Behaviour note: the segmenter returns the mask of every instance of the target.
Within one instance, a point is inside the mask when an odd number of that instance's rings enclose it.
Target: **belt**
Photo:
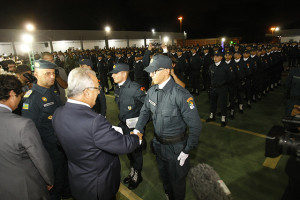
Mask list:
[[[186,132],[182,132],[184,133],[179,133],[181,134],[174,136],[170,136],[162,137],[158,136],[155,132],[154,134],[156,139],[162,144],[173,144],[178,143],[185,140]]]

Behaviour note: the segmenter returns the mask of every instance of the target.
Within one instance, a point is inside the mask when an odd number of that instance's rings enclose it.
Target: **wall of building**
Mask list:
[[[281,43],[286,43],[294,41],[296,42],[300,42],[300,36],[292,36],[288,37],[281,37]]]

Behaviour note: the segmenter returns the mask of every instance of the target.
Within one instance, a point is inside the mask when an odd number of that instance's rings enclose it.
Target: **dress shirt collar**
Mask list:
[[[90,105],[87,104],[83,102],[77,100],[71,99],[68,98],[67,102],[74,104],[77,104],[84,105],[90,108]]]
[[[0,107],[1,107],[8,109],[11,113],[12,111],[12,109],[6,105],[5,104],[1,104],[0,102]]]
[[[171,78],[171,76],[169,76],[169,78],[167,80],[160,84],[158,84],[158,89],[163,89],[164,87],[168,82]]]

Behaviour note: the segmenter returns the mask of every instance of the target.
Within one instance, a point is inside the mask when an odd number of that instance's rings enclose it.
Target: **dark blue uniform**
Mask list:
[[[127,119],[135,118],[139,116],[141,108],[142,108],[146,94],[145,92],[145,88],[141,87],[138,83],[132,82],[129,77],[125,82],[125,83],[120,86],[116,86],[115,93],[115,100],[120,110],[119,117],[120,122],[119,125],[122,129],[124,134],[129,135],[131,131],[133,131],[134,127],[128,127],[126,123]],[[143,161],[142,148],[140,147],[133,152],[127,155],[130,161],[131,171],[129,176],[124,179],[124,183],[129,183],[128,189],[132,189],[136,188],[138,184],[141,180],[141,173],[143,165]],[[132,180],[135,175],[134,184]]]
[[[226,105],[227,107],[228,84],[229,80],[229,69],[226,64],[225,64],[222,60],[217,67],[216,63],[212,64],[209,68],[209,73],[211,81],[210,98],[210,111],[213,115],[215,117],[218,101],[219,100],[221,107],[221,115],[225,117],[227,116],[227,110]]]
[[[54,172],[55,178],[55,182],[54,186],[50,191],[51,199],[60,199],[61,194],[64,186],[65,177],[67,174],[67,161],[65,156],[62,150],[58,148],[57,142],[57,138],[54,134],[54,130],[52,124],[52,117],[54,112],[58,107],[62,105],[58,92],[54,88],[54,86],[48,89],[37,85],[38,84],[33,84],[32,89],[27,92],[24,96],[23,101],[22,116],[27,117],[33,120],[38,130],[45,148],[48,152],[52,161],[53,165]]]
[[[161,178],[162,178],[165,191],[171,199],[184,199],[185,195],[185,189],[186,183],[185,179],[189,170],[189,159],[188,157],[183,166],[179,166],[178,155],[182,152],[189,154],[191,150],[197,146],[202,126],[200,119],[193,97],[187,90],[176,84],[172,78],[171,78],[164,87],[163,89],[159,89],[157,84],[149,89],[136,126],[137,130],[142,131],[143,127],[147,124],[148,120],[152,117],[155,131],[155,137],[153,140],[153,149],[155,153]],[[186,137],[186,130],[189,126],[189,135]]]

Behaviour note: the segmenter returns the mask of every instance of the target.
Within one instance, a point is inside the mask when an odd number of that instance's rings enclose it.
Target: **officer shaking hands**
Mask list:
[[[129,65],[124,63],[118,63],[113,66],[113,70],[109,72],[117,85],[115,89],[115,101],[120,109],[119,118],[120,122],[118,126],[122,128],[124,134],[129,134],[135,127],[141,109],[143,105],[144,101],[146,95],[145,88],[140,86],[139,84],[130,80],[129,75]],[[131,190],[136,188],[142,180],[141,171],[142,171],[143,163],[142,147],[136,148],[136,150],[129,154],[127,154],[128,158],[130,161],[130,166],[131,170],[129,174],[123,181],[125,184],[129,184],[128,187]]]
[[[186,177],[190,168],[188,158],[190,151],[198,145],[198,141],[202,126],[194,100],[192,96],[187,90],[175,83],[170,74],[172,67],[172,60],[168,57],[160,54],[153,56],[149,66],[144,69],[147,71],[152,79],[154,84],[147,92],[144,104],[140,112],[139,118],[134,132],[142,132],[150,117],[152,117],[155,132],[153,142],[153,150],[156,156],[158,168],[164,185],[165,192],[169,199],[176,199],[181,200],[185,198],[186,181]],[[187,135],[186,130],[188,126],[189,130],[189,134]]]

